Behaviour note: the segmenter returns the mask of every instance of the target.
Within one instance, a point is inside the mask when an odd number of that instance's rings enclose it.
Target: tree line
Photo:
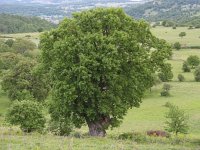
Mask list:
[[[44,30],[49,30],[54,27],[55,27],[55,25],[45,20],[35,17],[27,17],[15,15],[4,14],[0,14],[0,33],[6,33],[4,34],[11,33],[18,33],[35,32],[40,32]]]

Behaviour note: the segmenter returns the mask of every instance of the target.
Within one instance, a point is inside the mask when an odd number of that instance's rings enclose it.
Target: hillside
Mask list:
[[[37,29],[48,30],[54,27],[55,25],[52,24],[45,20],[39,19],[41,18],[33,17],[26,17],[14,15],[4,14],[0,14],[0,33],[21,33],[32,32],[36,32],[39,30]]]
[[[126,8],[127,13],[130,15],[135,17],[136,18],[144,18],[145,20],[152,21],[156,21],[169,20],[174,21],[180,24],[195,25],[193,24],[199,23],[198,21],[196,22],[195,20],[199,20],[200,16],[200,0],[154,0],[147,3],[137,6],[130,6]]]

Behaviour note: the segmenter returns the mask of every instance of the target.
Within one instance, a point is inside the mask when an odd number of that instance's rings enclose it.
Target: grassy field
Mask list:
[[[186,27],[177,27],[176,29],[172,29],[172,27],[155,27],[157,28],[152,28],[152,33],[158,37],[162,39],[164,39],[166,40],[170,43],[180,42],[182,45],[189,46],[200,46],[200,29],[189,29]],[[180,32],[186,32],[186,36],[182,38],[178,36]]]
[[[11,34],[0,34],[0,39],[10,39],[19,38],[26,39],[30,40],[38,45],[39,43],[39,37],[40,33],[36,32],[34,33],[25,33]]]
[[[39,150],[52,150],[56,149],[61,150],[102,150],[112,149],[121,150],[170,150],[200,150],[200,83],[194,82],[193,70],[191,73],[183,73],[181,69],[183,61],[186,60],[189,55],[198,55],[200,58],[200,49],[185,49],[178,51],[173,51],[173,55],[172,60],[168,61],[172,64],[174,76],[173,81],[169,83],[172,87],[171,92],[171,96],[167,98],[159,96],[162,86],[162,84],[156,86],[152,88],[152,92],[147,93],[140,108],[136,108],[129,110],[129,111],[120,127],[108,131],[108,137],[104,138],[91,138],[86,136],[81,138],[67,137],[60,137],[49,135],[42,135],[38,134],[30,135],[24,135],[18,130],[0,127],[0,150],[10,149],[15,150],[17,149],[22,150],[30,149]],[[181,143],[175,143],[175,144],[168,139],[150,138],[144,143],[129,140],[122,140],[116,139],[116,136],[122,133],[129,132],[137,132],[144,133],[148,130],[164,130],[165,113],[169,110],[164,106],[166,102],[170,102],[185,110],[190,117],[190,129],[189,134],[184,138],[188,139]],[[152,29],[153,33],[160,38],[166,39],[168,42],[173,43],[177,41],[192,46],[200,46],[200,29],[189,30],[186,28],[177,28],[176,30],[169,28],[157,27]],[[6,95],[0,92],[0,114],[4,115],[9,105],[9,101],[6,96]],[[178,82],[177,76],[181,73],[186,78],[186,82]],[[187,34],[186,37],[181,38],[177,35],[184,30]],[[85,127],[77,131],[84,134],[88,129]],[[25,37],[25,34],[21,34],[17,35],[10,35],[16,37],[20,36]],[[34,39],[36,39],[38,35],[33,35]],[[3,116],[0,120],[2,122]]]

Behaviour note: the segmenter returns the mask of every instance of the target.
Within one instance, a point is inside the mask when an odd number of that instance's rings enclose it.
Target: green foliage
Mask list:
[[[22,55],[9,52],[4,52],[6,53],[0,53],[0,70],[8,70],[14,68],[18,62],[23,61],[25,59]]]
[[[195,70],[194,74],[195,78],[195,81],[200,82],[200,66],[198,66]]]
[[[172,29],[176,29],[178,27],[174,26],[173,25]]]
[[[153,74],[153,85],[157,85],[161,83],[162,83],[162,82],[158,76],[159,75]]]
[[[13,50],[4,42],[6,41],[0,40],[0,53],[7,52],[11,52]]]
[[[11,106],[9,110],[8,111],[7,116],[7,120],[10,124],[15,125],[19,125],[21,129],[25,132],[41,131],[42,131],[45,125],[46,120],[45,119],[43,112],[42,114],[42,109],[40,105],[36,102],[32,101],[24,101],[18,102],[20,101],[15,101]]]
[[[166,102],[164,106],[170,108],[173,104],[169,102]]]
[[[187,58],[187,63],[193,68],[197,67],[200,63],[200,58],[196,55],[192,55]]]
[[[168,21],[166,20],[162,22],[162,26],[164,26],[164,27],[173,27],[173,29],[176,29],[175,23],[171,21]],[[175,27],[175,28],[174,28]]]
[[[36,17],[27,17],[14,15],[4,14],[0,14],[0,33],[20,33],[33,32],[37,32],[38,30],[38,29],[42,28],[46,30],[49,30],[55,26],[49,22]]]
[[[25,60],[24,61],[20,61],[16,66],[9,70],[4,76],[1,83],[2,87],[3,90],[7,92],[8,95],[11,100],[23,100],[29,98],[33,98],[39,100],[37,101],[41,101],[43,100],[47,97],[49,89],[49,85],[47,82],[45,75],[41,74],[41,75],[36,73],[34,70],[35,65],[36,67],[36,63],[35,61]]]
[[[170,96],[170,93],[169,92],[171,88],[170,84],[165,83],[163,86],[162,90],[160,94],[162,95],[160,96],[166,97]]]
[[[39,32],[43,32],[43,28],[39,28],[38,31]]]
[[[111,8],[107,9],[99,8],[74,14],[72,18],[64,20],[57,29],[42,35],[40,46],[42,51],[42,61],[45,69],[50,70],[53,87],[53,97],[54,105],[57,109],[58,113],[57,117],[58,121],[71,118],[72,123],[77,127],[81,127],[86,122],[89,127],[91,135],[100,136],[105,136],[105,130],[109,127],[117,127],[129,109],[133,107],[139,107],[140,103],[145,91],[153,85],[153,79],[152,74],[165,65],[165,60],[171,56],[171,47],[163,40],[159,40],[151,34],[148,24],[142,21],[136,21],[127,15],[120,9]],[[154,51],[150,51],[153,47]]]
[[[18,53],[23,54],[28,51],[31,51],[37,48],[36,44],[29,40],[21,39],[16,39],[16,40],[13,44],[12,48],[14,49],[14,52]]]
[[[188,117],[183,110],[179,109],[178,106],[170,105],[169,107],[169,111],[166,115],[167,121],[165,122],[166,124],[166,131],[171,132],[177,135],[179,134],[177,133],[181,133],[185,134],[188,133],[189,128],[188,123]]]
[[[170,81],[173,77],[172,69],[171,64],[167,64],[169,63],[165,64],[164,64],[161,69],[161,71],[158,75],[161,81],[166,82]]]
[[[178,80],[181,82],[185,81],[185,77],[181,74],[178,74]]]
[[[180,34],[179,32],[179,37],[184,38],[182,37],[186,36],[186,32],[181,32]]]
[[[187,61],[185,61],[182,66],[183,73],[184,72],[191,72],[191,70]]]
[[[5,45],[6,44],[10,47],[12,47],[14,42],[14,40],[13,39],[9,39],[5,41]]]
[[[56,104],[52,103],[50,107],[49,112],[51,115],[51,119],[49,123],[49,130],[56,135],[63,136],[69,135],[72,131],[74,126],[72,122],[72,118],[68,117],[67,118],[65,117],[61,118],[61,116],[63,116],[62,112],[61,110],[57,110],[59,109]]]
[[[181,48],[181,44],[179,42],[175,42],[173,46],[176,50],[180,50]]]
[[[146,136],[140,133],[133,132],[129,132],[127,133],[123,133],[118,136],[119,139],[122,140],[130,140],[134,141],[138,143],[146,143],[148,139],[147,138]]]

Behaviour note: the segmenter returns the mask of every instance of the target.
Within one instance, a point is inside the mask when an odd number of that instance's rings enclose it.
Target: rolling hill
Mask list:
[[[14,15],[4,14],[0,14],[0,33],[20,33],[31,32],[35,32],[39,30],[37,29],[44,30],[48,30],[56,26],[47,21],[36,17],[26,17]]]
[[[199,20],[200,18],[200,0],[154,0],[138,6],[130,6],[126,8],[127,13],[130,15],[135,17],[136,18],[142,18],[149,21],[158,21],[169,20],[177,22],[178,24],[182,24],[193,25],[199,23],[200,25],[200,22],[194,20]]]

